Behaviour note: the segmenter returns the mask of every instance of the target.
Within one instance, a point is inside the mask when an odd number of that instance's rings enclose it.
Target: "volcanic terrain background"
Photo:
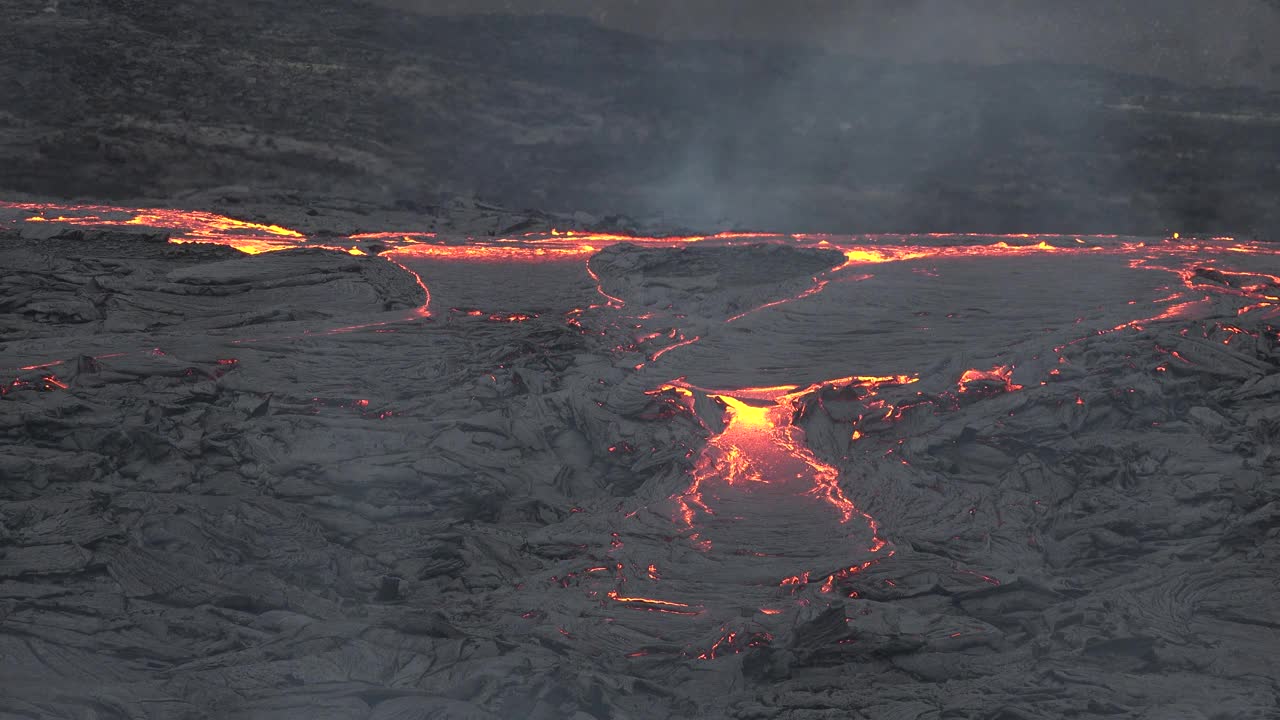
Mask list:
[[[454,194],[475,195],[507,207],[660,217],[710,229],[723,225],[785,231],[1202,232],[1246,234],[1280,227],[1271,189],[1276,188],[1280,100],[1241,66],[1216,60],[1232,47],[1259,69],[1280,63],[1274,40],[1230,32],[1246,23],[1269,28],[1277,13],[1261,4],[1225,3],[1201,22],[1212,43],[1199,42],[1178,8],[1090,20],[1090,10],[1076,2],[1074,23],[1061,22],[1060,44],[1094,48],[1110,63],[1066,65],[1082,58],[1052,52],[1009,64],[967,64],[961,47],[950,51],[952,62],[927,51],[950,24],[976,48],[1006,44],[1019,28],[990,7],[963,26],[942,17],[887,52],[849,41],[847,55],[823,48],[739,40],[663,40],[631,35],[565,16],[437,16],[365,4],[263,0],[233,3],[82,0],[49,6],[28,0],[3,0],[8,36],[0,53],[0,187],[63,197],[171,199],[221,186],[246,186],[287,196],[307,193],[425,209]],[[1214,59],[1218,73],[1175,72],[1188,56]],[[1122,73],[1138,69],[1167,70],[1192,84]],[[929,15],[909,2],[916,27]],[[217,194],[190,199],[207,209]],[[1098,25],[1105,44],[1084,35]],[[1135,60],[1116,61],[1127,47]],[[1131,36],[1104,28],[1126,26]]]
[[[744,2],[742,18],[719,27],[670,26],[633,2],[497,7],[514,15],[458,15],[450,3],[0,1],[0,718],[322,718],[326,720],[744,718],[1274,718],[1280,705],[1280,101],[1271,69],[1267,3],[1227,2],[1198,36],[1184,3],[1113,13],[1083,44],[990,40],[970,59],[946,26],[1045,31],[1089,8],[1075,1],[1041,15],[1000,2],[900,3],[899,48],[853,2],[774,33]],[[1113,49],[1126,17],[1165,28],[1130,55]],[[1161,54],[1197,40],[1203,63]],[[845,52],[843,22],[867,52]]]

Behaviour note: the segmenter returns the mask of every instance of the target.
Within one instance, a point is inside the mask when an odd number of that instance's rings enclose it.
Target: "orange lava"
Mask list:
[[[432,232],[394,231],[357,233],[333,244],[311,244],[302,233],[281,226],[240,220],[204,211],[83,204],[0,202],[0,208],[32,213],[24,222],[49,222],[92,227],[149,227],[171,231],[173,243],[205,243],[229,246],[250,254],[306,247],[334,250],[358,256],[367,254],[357,243],[377,239],[389,246],[381,256],[410,272],[405,261],[435,259],[451,262],[518,263],[584,261],[608,307],[622,308],[622,301],[604,291],[587,258],[603,248],[621,243],[672,248],[701,243],[720,244],[771,243],[840,250],[846,262],[815,278],[812,288],[793,297],[774,301],[730,318],[730,323],[759,311],[821,293],[833,276],[848,267],[925,259],[973,258],[1039,254],[1106,253],[1130,256],[1136,268],[1158,257],[1184,256],[1199,259],[1225,254],[1277,254],[1276,248],[1226,237],[1206,239],[1181,238],[1177,233],[1165,241],[1122,241],[1115,235],[1086,236],[1027,234],[992,235],[968,233],[935,233],[911,236],[890,234],[851,236],[741,232],[679,236],[647,236],[559,230],[499,238],[467,238],[462,244],[444,244]],[[1225,283],[1223,290],[1249,296],[1255,302],[1240,310],[1241,314],[1280,303],[1280,281],[1274,276],[1214,270]],[[1157,316],[1124,324],[1114,330],[1140,327],[1145,322],[1181,317],[1203,300],[1180,297],[1181,302]],[[1199,282],[1191,269],[1169,271],[1179,273],[1188,289]],[[566,315],[568,323],[581,328],[580,309]],[[428,305],[424,304],[413,316],[429,317]],[[427,285],[414,273],[415,280],[429,296]],[[345,330],[370,327],[362,324]]]
[[[1206,239],[1182,238],[1176,234],[1163,242],[1117,242],[1118,235],[1093,235],[938,233],[911,235],[888,234],[841,236],[826,234],[789,234],[765,232],[728,232],[702,235],[636,236],[624,234],[553,230],[546,233],[529,233],[518,237],[467,238],[465,244],[440,244],[437,233],[416,231],[386,231],[355,233],[344,239],[349,242],[373,240],[397,241],[405,244],[388,250],[407,257],[436,258],[452,261],[511,262],[542,262],[585,258],[606,247],[621,243],[645,246],[672,247],[704,243],[714,244],[773,243],[840,250],[846,256],[846,265],[873,264],[931,258],[1014,256],[1042,253],[1110,252],[1133,255],[1145,248],[1166,252],[1203,255],[1207,253],[1275,254],[1275,249],[1226,237]],[[158,208],[138,208],[93,204],[21,203],[0,201],[0,208],[37,213],[24,220],[31,223],[52,222],[80,226],[134,226],[164,229],[174,233],[173,242],[200,242],[228,245],[250,254],[308,246],[304,234],[281,226],[245,221],[204,211]],[[348,246],[332,248],[347,252],[360,249]]]
[[[773,634],[767,632],[741,633],[734,631],[730,631],[717,640],[710,649],[696,656],[700,660],[713,660],[728,654],[739,654],[748,649],[767,645],[772,642],[774,638]]]
[[[123,227],[130,226],[163,229],[175,233],[170,241],[176,243],[203,243],[227,245],[249,254],[296,248],[306,239],[301,233],[284,227],[250,222],[202,211],[167,209],[146,209],[101,205],[64,205],[48,203],[18,203],[0,202],[0,208],[43,213],[26,218],[26,222],[55,222],[68,225],[88,227]],[[59,214],[50,217],[50,212]]]
[[[507,263],[524,263],[580,261],[598,252],[599,248],[588,244],[560,247],[485,245],[412,244],[390,250],[383,256],[392,255],[405,259],[434,260],[453,262]]]
[[[677,504],[679,518],[687,528],[695,528],[698,514],[715,514],[703,496],[709,486],[715,484],[750,492],[769,486],[774,493],[803,496],[816,499],[832,508],[841,524],[848,523],[856,516],[863,518],[871,529],[872,539],[869,552],[878,552],[887,544],[879,535],[877,522],[870,515],[859,510],[844,493],[838,482],[839,472],[832,466],[819,460],[804,443],[803,431],[790,422],[796,411],[795,401],[823,385],[859,385],[872,392],[881,385],[914,383],[915,378],[907,376],[890,377],[854,377],[835,379],[801,389],[796,386],[745,388],[727,391],[708,391],[710,396],[725,405],[725,430],[709,439],[692,472],[692,483],[686,490],[672,498]],[[672,391],[682,398],[691,394],[691,386],[677,380],[654,392]]]
[[[302,248],[313,248],[340,252],[356,256],[367,256],[366,252],[353,244],[337,245],[309,243],[303,233],[284,227],[241,220],[204,211],[155,208],[134,208],[96,204],[70,205],[51,203],[19,203],[0,201],[0,210],[15,210],[38,214],[24,218],[27,223],[55,222],[69,226],[102,228],[121,227],[139,227],[166,230],[172,233],[169,242],[175,244],[212,244],[230,247],[250,255]],[[411,318],[430,318],[430,291],[418,273],[396,260],[388,259],[409,274],[424,293],[424,303],[409,313]],[[343,333],[384,326],[388,322],[375,322],[330,329],[329,333]],[[381,238],[387,234],[376,233],[353,236],[347,240]],[[413,233],[404,240],[412,242]]]
[[[1023,385],[1015,384],[1011,379],[1014,368],[1010,366],[998,366],[985,371],[974,369],[965,371],[961,376],[958,383],[958,392],[967,393],[972,391],[977,387],[993,388],[997,390],[1010,392],[1023,389]]]
[[[623,596],[616,590],[607,592],[607,596],[610,600],[628,605],[636,609],[684,615],[695,615],[699,613],[700,609],[685,603],[642,597]]]
[[[432,232],[422,232],[411,231],[407,232],[378,232],[358,233],[347,236],[353,240],[403,240],[409,242],[416,242],[420,239],[433,239],[437,237],[437,234]]]
[[[1149,323],[1185,319],[1224,296],[1240,300],[1237,315],[1280,309],[1280,275],[1218,268],[1218,261],[1239,261],[1240,256],[1280,256],[1280,247],[1222,237],[1207,239],[1173,237],[1151,241],[1128,240],[1116,236],[947,234],[850,236],[737,232],[706,235],[640,237],[620,234],[555,230],[501,238],[441,238],[430,232],[366,232],[316,245],[296,230],[199,211],[68,204],[0,202],[0,209],[33,214],[18,221],[89,227],[149,227],[170,231],[171,242],[220,244],[251,254],[302,248],[320,248],[362,256],[379,244],[378,256],[412,275],[427,299],[410,317],[430,317],[430,290],[412,263],[580,263],[601,298],[600,304],[569,310],[564,321],[584,333],[607,334],[587,329],[588,310],[620,311],[627,307],[624,298],[608,293],[590,258],[605,248],[624,243],[647,247],[721,246],[764,243],[839,251],[844,262],[814,276],[808,289],[728,318],[727,322],[818,295],[834,282],[868,279],[850,269],[887,263],[1041,256],[1115,255],[1132,268],[1171,274],[1169,293],[1134,312],[1136,318],[1110,328],[1090,329],[1090,335],[1143,329]],[[769,593],[792,594],[813,586],[822,594],[836,593],[841,582],[893,554],[876,520],[845,495],[837,468],[821,460],[806,445],[804,431],[793,423],[805,396],[826,387],[853,388],[873,421],[895,420],[913,405],[895,406],[876,396],[881,388],[915,383],[915,375],[837,378],[805,387],[794,385],[705,390],[676,379],[649,393],[664,396],[671,411],[694,413],[696,390],[724,405],[724,430],[710,437],[689,474],[688,485],[671,497],[675,522],[700,551],[721,550],[717,531],[732,539],[737,528],[762,529],[717,512],[723,509],[760,512],[793,543],[800,526],[812,523],[812,536],[825,543],[833,526],[850,526],[856,546],[831,546],[838,561],[821,568],[794,565],[828,563],[830,556],[767,554],[762,547],[739,548],[738,553],[770,564],[763,571]],[[711,607],[625,592],[624,564],[618,562],[551,579],[565,587],[587,578],[615,585],[609,592],[592,591],[591,597],[603,605],[677,616],[707,616]],[[955,392],[973,399],[1025,389],[1013,380],[1014,364],[965,370],[957,380]],[[635,323],[620,350],[639,353],[642,345],[665,337],[672,343],[648,354],[637,370],[701,339],[684,335],[678,327],[651,328]],[[18,367],[25,375],[0,385],[0,393],[68,390],[70,385],[47,371],[67,361],[59,360]],[[687,656],[708,660],[770,643],[770,633],[722,629],[711,648]],[[647,559],[633,565],[633,578],[656,584],[682,571],[664,561],[663,572]],[[531,313],[457,309],[458,313],[498,323],[522,323],[538,317]],[[777,596],[755,598],[749,608],[768,618],[784,613]],[[1173,359],[1154,368],[1157,373],[1192,362],[1175,350],[1155,347]],[[339,403],[378,418],[392,417],[393,411],[372,412],[367,398]],[[872,430],[859,415],[850,428],[852,441],[863,441]],[[1226,344],[1247,333],[1239,327],[1219,324]],[[385,326],[389,322],[374,322],[326,331],[347,332]],[[607,552],[623,551],[623,536],[613,532]],[[608,450],[626,455],[636,450],[621,442]],[[630,322],[654,318],[647,314],[625,317]],[[981,580],[997,586],[1000,580],[976,574]],[[649,650],[629,653],[628,657],[643,657]],[[218,365],[236,365],[235,359],[223,359]]]
[[[513,323],[521,323],[539,317],[535,314],[514,313],[510,314],[492,314],[487,318],[490,322]]]
[[[817,277],[813,278],[814,286],[793,297],[783,299],[767,303],[729,318],[726,322],[731,323],[757,312],[799,300],[819,294],[827,285],[830,281]]]

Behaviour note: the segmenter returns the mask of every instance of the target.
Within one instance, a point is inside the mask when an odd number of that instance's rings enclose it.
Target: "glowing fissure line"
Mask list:
[[[755,313],[761,311],[813,296],[819,294],[828,284],[830,280],[825,280],[814,277],[814,286],[795,296],[767,303],[729,318],[726,322],[731,323]]]
[[[623,596],[616,590],[611,590],[606,595],[609,599],[633,607],[633,609],[688,616],[698,615],[702,612],[701,608],[682,603],[642,597]]]
[[[40,364],[26,366],[17,368],[22,371],[30,371],[40,369],[45,369],[60,366],[67,362],[63,360],[54,361]]]
[[[613,590],[607,594],[610,599],[620,602],[627,603],[639,603],[674,608],[691,608],[688,604],[642,597],[629,597],[620,595],[619,591]]]
[[[664,355],[674,350],[691,345],[699,341],[701,338],[699,335],[694,337],[672,345],[662,348],[654,353],[650,359],[651,362],[656,362]]]
[[[402,239],[412,242],[414,238],[418,237],[427,238],[436,238],[437,234],[433,232],[418,232],[378,232],[360,233],[349,235],[348,238],[354,240]]]
[[[603,288],[603,284],[599,276],[591,267],[589,258],[585,264],[586,271],[592,280],[596,285],[596,289],[599,295],[607,299],[606,305],[611,308],[618,309],[625,307],[625,301],[608,293]]]
[[[431,317],[430,307],[431,299],[431,294],[429,289],[419,274],[401,263],[388,259],[391,262],[402,269],[410,275],[424,294],[424,303],[414,310],[414,317],[427,318]]]

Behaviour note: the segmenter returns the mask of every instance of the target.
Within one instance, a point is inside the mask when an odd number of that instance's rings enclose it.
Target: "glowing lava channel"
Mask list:
[[[112,227],[152,227],[174,232],[170,242],[223,244],[248,254],[312,247],[364,256],[357,243],[377,241],[385,251],[380,256],[411,274],[428,299],[410,317],[430,317],[428,285],[407,263],[413,260],[507,263],[581,262],[604,302],[587,309],[623,310],[624,299],[607,293],[589,258],[602,249],[621,243],[660,247],[763,242],[841,251],[845,262],[817,276],[807,291],[757,307],[727,320],[732,323],[752,313],[817,295],[841,272],[853,267],[918,260],[1104,254],[1126,258],[1132,268],[1172,273],[1181,284],[1157,302],[1162,311],[1093,334],[1143,329],[1145,323],[1181,319],[1222,295],[1239,299],[1238,315],[1280,309],[1280,276],[1218,268],[1219,259],[1280,254],[1276,247],[1226,238],[1203,240],[1172,238],[1148,243],[1109,236],[991,235],[956,234],[851,236],[752,233],[659,237],[555,231],[512,238],[470,238],[450,244],[429,233],[365,233],[345,238],[347,246],[310,244],[302,233],[284,227],[238,220],[202,211],[0,202],[0,209],[37,213],[19,222]],[[834,593],[837,582],[892,554],[875,519],[857,507],[842,489],[838,471],[807,448],[803,431],[792,423],[802,397],[824,385],[858,387],[866,401],[883,385],[912,383],[913,377],[856,377],[832,380],[802,389],[792,386],[703,391],[724,405],[724,429],[710,438],[691,471],[687,487],[671,496],[660,520],[666,528],[672,518],[696,548],[716,561],[684,567],[664,564],[662,575],[646,557],[647,571],[633,577],[655,583],[687,573],[682,585],[696,587],[701,568],[726,566],[739,575],[732,603],[753,602],[763,617],[779,616],[778,594],[797,592],[814,582],[822,593]],[[681,601],[627,591],[624,563],[589,568],[580,576],[612,583],[615,589],[600,594],[598,601],[672,619],[710,617],[711,600],[726,595],[724,584],[707,583],[705,597]],[[965,371],[957,380],[956,392],[973,398],[1023,389],[1013,381],[1013,364]],[[19,367],[26,374],[0,386],[0,395],[18,390],[65,391],[69,384],[49,371],[64,360]],[[722,638],[691,657],[709,659],[769,642],[770,634],[726,629]],[[700,339],[673,330],[645,335],[644,340],[668,337],[676,342],[649,355],[648,363]],[[695,387],[675,380],[652,394],[671,393],[688,410]],[[902,411],[879,398],[864,403],[878,418],[891,419]],[[522,323],[535,317],[532,313],[480,314],[495,323]],[[585,332],[580,309],[567,312],[565,321]],[[326,331],[342,332],[387,325],[386,321]],[[1224,325],[1226,344],[1244,331]],[[622,549],[623,539],[615,532],[608,553]],[[1177,361],[1191,363],[1174,349],[1168,352]],[[365,413],[369,401],[357,400],[354,407]],[[863,437],[855,423],[853,440]]]
[[[297,248],[305,242],[305,236],[299,232],[279,226],[249,222],[203,211],[171,209],[146,209],[101,205],[64,205],[48,203],[22,203],[0,202],[0,208],[41,213],[25,219],[29,223],[54,223],[84,227],[142,227],[168,230],[177,233],[169,241],[177,244],[200,243],[227,245],[249,254]],[[340,248],[339,251],[360,255],[365,254],[357,248]]]
[[[725,428],[709,439],[692,472],[689,488],[671,498],[676,503],[678,520],[688,529],[697,530],[690,537],[704,550],[712,550],[715,541],[702,528],[724,519],[725,510],[717,506],[740,506],[737,496],[751,496],[766,503],[762,507],[775,507],[796,498],[825,505],[838,524],[845,525],[858,518],[865,523],[869,538],[864,552],[878,553],[887,545],[874,518],[858,509],[840,487],[838,470],[820,459],[805,445],[803,431],[791,422],[796,412],[795,401],[823,385],[862,386],[870,397],[880,385],[914,383],[915,377],[844,377],[800,389],[790,386],[706,392],[725,406]],[[655,392],[689,393],[693,388],[679,380]],[[734,548],[757,553],[760,548]]]

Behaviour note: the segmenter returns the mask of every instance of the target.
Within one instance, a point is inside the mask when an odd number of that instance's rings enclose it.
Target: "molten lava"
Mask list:
[[[862,479],[845,476],[810,450],[795,420],[812,394],[839,390],[861,404],[844,433],[860,447],[875,446],[877,428],[887,427],[911,408],[931,403],[938,412],[994,395],[1025,390],[1013,381],[1014,363],[970,369],[941,383],[956,390],[894,406],[878,391],[917,382],[916,376],[846,377],[815,384],[704,390],[677,379],[650,391],[665,411],[647,415],[656,421],[695,411],[699,392],[723,406],[723,430],[710,436],[680,487],[651,511],[664,538],[696,551],[687,567],[673,554],[650,556],[643,527],[631,534],[640,510],[629,512],[589,567],[551,578],[560,587],[583,587],[598,606],[638,611],[627,615],[668,623],[710,623],[712,633],[684,654],[707,661],[770,643],[772,634],[740,618],[767,621],[825,594],[850,591],[840,583],[893,555],[877,521],[848,496]],[[726,323],[820,295],[835,283],[872,278],[854,271],[890,263],[1051,256],[1064,264],[1083,256],[1113,256],[1136,270],[1165,273],[1172,278],[1162,297],[1132,301],[1132,319],[1111,327],[1084,329],[1076,342],[1101,333],[1140,331],[1150,323],[1184,319],[1224,298],[1236,304],[1227,311],[1243,315],[1280,310],[1280,276],[1229,266],[1251,256],[1280,256],[1275,246],[1226,238],[1141,241],[1109,236],[931,234],[846,236],[757,233],[648,237],[557,230],[507,238],[443,238],[428,232],[368,232],[315,245],[296,230],[197,211],[106,206],[0,202],[15,224],[55,223],[84,227],[150,227],[172,232],[171,242],[221,244],[249,254],[317,247],[356,255],[378,254],[361,262],[393,262],[414,278],[427,300],[409,316],[326,330],[352,332],[430,317],[429,274],[440,265],[472,263],[579,263],[602,299],[599,304],[568,311],[563,320],[586,335],[610,335],[590,322],[600,319],[613,330],[625,322],[627,335],[613,352],[644,354],[633,368],[659,367],[668,354],[702,341],[705,331],[678,327],[683,316],[657,311],[628,315],[625,298],[608,293],[590,258],[602,249],[622,243],[656,247],[769,243],[842,252],[844,262],[813,277],[809,289],[726,318]],[[67,391],[73,384],[50,372],[66,360],[22,364],[0,384],[0,394]],[[315,399],[315,407],[338,407],[367,418],[394,419],[395,411],[373,407],[370,399]],[[534,312],[496,312],[467,308],[454,311],[482,323],[525,323],[538,317]],[[1233,325],[1217,324],[1215,339],[1228,344],[1251,333]],[[1154,368],[1160,374],[1192,362],[1175,350],[1155,347],[1172,359]],[[683,600],[663,597],[664,583],[695,589]],[[633,456],[637,449],[621,441],[609,448],[612,457]],[[898,458],[904,441],[899,439],[885,454]],[[216,362],[230,370],[238,361],[224,358]],[[705,580],[707,569],[728,575]],[[922,266],[919,274],[932,278],[939,274]],[[1062,379],[1056,367],[1044,380]],[[640,658],[651,653],[642,649],[627,655]],[[996,586],[998,579],[978,576]]]
[[[981,392],[1011,392],[1023,389],[1023,385],[1015,384],[1012,380],[1012,375],[1014,368],[1010,366],[998,366],[985,371],[974,369],[965,371],[960,378],[958,384],[958,392],[965,393],[977,390]]]
[[[803,431],[793,424],[797,401],[823,385],[857,385],[865,389],[869,398],[880,385],[914,383],[914,377],[853,377],[829,381],[801,389],[794,386],[747,388],[729,391],[705,391],[725,407],[725,429],[708,440],[691,473],[691,485],[671,498],[676,506],[676,519],[690,532],[689,538],[704,552],[716,551],[723,540],[725,552],[760,557],[785,557],[787,550],[747,545],[763,526],[787,527],[786,519],[806,518],[810,528],[822,527],[821,535],[828,538],[860,538],[861,545],[850,549],[850,555],[879,553],[886,545],[875,520],[852,503],[839,484],[839,471],[819,459],[804,443]],[[651,394],[671,393],[678,403],[688,403],[694,388],[678,380]],[[799,568],[774,582],[790,586],[824,568]],[[856,519],[861,526],[837,531],[836,526],[850,526]],[[829,518],[830,527],[817,519],[824,514]],[[795,527],[790,533],[806,532]]]
[[[694,528],[697,514],[715,515],[705,496],[709,492],[724,492],[712,487],[717,484],[745,493],[812,497],[830,506],[842,524],[850,522],[857,513],[866,520],[872,532],[871,553],[884,547],[884,541],[878,537],[876,523],[869,515],[859,512],[837,484],[838,470],[818,459],[803,443],[803,432],[790,423],[794,411],[792,389],[759,389],[747,388],[737,392],[744,400],[727,392],[710,395],[725,405],[727,418],[724,431],[710,439],[693,472],[693,482],[685,492],[675,498],[680,508],[680,516],[687,527]],[[768,405],[757,405],[749,400],[768,400]]]
[[[90,227],[133,226],[168,230],[178,233],[170,239],[175,243],[202,243],[227,245],[249,254],[296,248],[305,238],[300,232],[278,226],[248,222],[202,211],[167,209],[145,209],[98,205],[82,205],[66,206],[47,203],[16,203],[0,202],[0,208],[31,211],[41,213],[27,218],[25,222],[53,222],[69,225]],[[59,214],[53,217],[47,216],[51,211]]]

